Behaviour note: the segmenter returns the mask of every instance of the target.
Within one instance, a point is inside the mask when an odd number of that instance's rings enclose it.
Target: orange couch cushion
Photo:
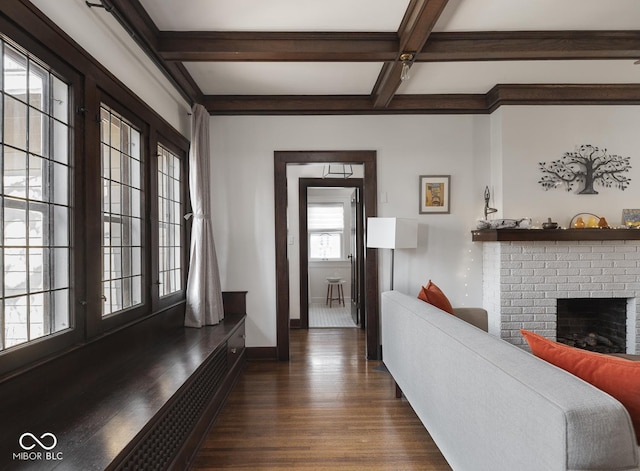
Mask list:
[[[420,291],[418,298],[437,307],[446,312],[453,314],[453,309],[451,303],[438,286],[430,280],[429,281],[426,287],[423,286]]]
[[[538,334],[524,330],[520,331],[536,356],[571,373],[607,393],[622,403],[630,414],[638,443],[640,445],[640,362],[588,351],[572,347],[552,341]]]

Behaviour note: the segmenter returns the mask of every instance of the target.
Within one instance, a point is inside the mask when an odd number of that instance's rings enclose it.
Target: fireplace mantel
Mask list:
[[[477,242],[525,241],[570,241],[625,240],[640,240],[640,229],[614,229],[584,228],[582,229],[485,229],[472,231],[472,241]]]

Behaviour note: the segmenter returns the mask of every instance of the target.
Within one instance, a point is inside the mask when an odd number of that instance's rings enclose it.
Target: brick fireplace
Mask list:
[[[626,353],[640,353],[640,309],[637,300],[640,295],[640,240],[498,240],[477,236],[479,231],[474,231],[474,241],[483,241],[483,304],[489,315],[489,332],[513,344],[527,348],[518,330],[525,328],[556,341],[558,300],[576,298],[614,298],[622,300],[626,305]]]

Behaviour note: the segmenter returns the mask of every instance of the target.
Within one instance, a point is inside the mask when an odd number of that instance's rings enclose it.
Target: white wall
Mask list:
[[[88,8],[84,0],[29,0],[96,59],[179,132],[188,138],[190,134],[189,105],[119,24],[112,15],[101,8]]]
[[[499,119],[491,122],[501,127],[501,151],[503,155],[502,182],[503,199],[502,203],[503,217],[511,218],[530,217],[535,221],[545,222],[548,217],[567,227],[572,217],[579,212],[590,212],[605,217],[610,224],[620,225],[622,208],[640,208],[640,106],[509,106],[501,108]],[[610,153],[631,157],[632,168],[628,174],[632,181],[626,190],[594,186],[599,195],[582,195],[561,188],[545,191],[538,182],[542,175],[538,167],[538,162],[549,162],[561,158],[564,152],[573,151],[582,143],[607,148]]]
[[[489,185],[493,194],[491,204],[499,209],[495,217],[530,217],[542,223],[548,216],[565,226],[577,212],[586,211],[605,216],[610,223],[620,223],[622,208],[637,208],[640,200],[640,142],[637,138],[640,110],[638,106],[504,106],[489,116],[213,117],[211,125],[213,160],[214,219],[224,289],[248,290],[248,346],[275,346],[276,339],[273,181],[273,151],[278,150],[376,150],[378,159],[379,216],[416,217],[419,223],[419,246],[416,250],[396,250],[395,288],[413,295],[430,278],[440,286],[455,306],[478,306],[482,304],[482,267],[481,244],[472,244],[469,232],[482,216],[484,186]],[[587,143],[608,148],[611,152],[632,157],[631,186],[625,191],[598,188],[600,195],[579,195],[560,190],[544,191],[538,182],[541,176],[537,162],[557,159],[578,145]],[[418,175],[449,174],[452,182],[451,215],[418,215]],[[381,290],[389,288],[389,252],[381,251]]]
[[[439,285],[456,306],[481,305],[481,248],[471,242],[470,231],[482,213],[484,187],[489,176],[489,120],[488,116],[383,116],[223,117],[211,116],[213,215],[223,290],[248,290],[247,346],[276,346],[273,154],[275,150],[376,150],[378,161],[378,189],[383,201],[379,202],[378,215],[416,218],[419,222],[419,245],[417,249],[396,251],[395,288],[401,291],[417,295],[421,285],[431,279]],[[418,215],[418,176],[449,174],[452,182],[451,214]],[[385,250],[381,255],[382,289],[388,289],[389,252]]]

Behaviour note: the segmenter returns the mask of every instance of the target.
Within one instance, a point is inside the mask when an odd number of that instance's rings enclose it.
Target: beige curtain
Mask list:
[[[210,170],[209,121],[209,115],[206,109],[201,105],[195,104],[192,111],[191,142],[189,157],[189,174],[190,194],[193,213],[193,220],[190,253],[190,264],[187,284],[185,326],[190,327],[218,324],[224,315],[220,279],[213,235],[211,217]]]

